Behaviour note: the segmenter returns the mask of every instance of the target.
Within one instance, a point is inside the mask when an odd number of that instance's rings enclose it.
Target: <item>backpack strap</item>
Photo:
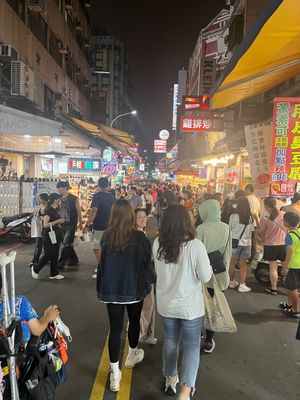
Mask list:
[[[288,233],[293,234],[299,239],[300,242],[300,237],[295,231],[291,231]]]

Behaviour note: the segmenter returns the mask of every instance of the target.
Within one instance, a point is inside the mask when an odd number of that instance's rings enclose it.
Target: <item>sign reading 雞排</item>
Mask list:
[[[300,181],[300,98],[274,98],[273,126],[272,152],[271,175],[271,182],[270,195],[277,197],[292,197],[295,190],[295,184]]]
[[[181,119],[181,124],[180,129],[183,131],[203,131],[218,130],[222,130],[222,119],[220,118],[216,118],[212,116],[208,115],[203,115],[205,116],[196,116],[198,117],[190,116],[182,116]]]

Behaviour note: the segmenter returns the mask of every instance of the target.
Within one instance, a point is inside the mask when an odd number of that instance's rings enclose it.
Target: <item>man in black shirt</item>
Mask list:
[[[81,209],[78,198],[74,195],[69,192],[69,182],[62,181],[57,183],[57,189],[59,193],[62,197],[61,200],[61,204],[59,212],[61,217],[65,220],[64,224],[62,225],[63,239],[62,243],[63,245],[60,257],[59,264],[62,269],[66,263],[70,266],[74,266],[78,264],[78,258],[73,246],[77,225],[79,222],[79,229],[82,229]]]
[[[93,195],[91,207],[88,220],[85,227],[92,227],[92,244],[93,248],[98,264],[100,263],[101,254],[101,250],[100,243],[104,232],[107,228],[110,216],[111,209],[113,204],[115,200],[113,196],[108,191],[109,187],[109,183],[107,178],[100,178],[98,182],[99,191]]]

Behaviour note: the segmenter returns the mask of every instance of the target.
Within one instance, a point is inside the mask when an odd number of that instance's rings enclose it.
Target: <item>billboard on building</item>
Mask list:
[[[199,117],[189,116],[182,116],[181,118],[181,122],[180,129],[183,131],[189,131],[193,132],[200,131],[210,131],[214,130],[221,131],[223,127],[221,126],[222,124],[222,119],[206,114],[208,115],[197,116]]]
[[[200,85],[200,93],[210,93],[211,89],[214,87],[216,79],[216,61],[214,57],[207,57],[202,60],[201,66]]]
[[[178,99],[178,84],[174,84],[173,91],[173,109],[172,126],[172,130],[176,130],[177,128],[177,109],[178,103],[177,105]]]
[[[159,153],[163,154],[166,153],[167,147],[167,141],[165,140],[154,140],[154,153]]]
[[[278,197],[292,197],[295,190],[295,186],[300,180],[300,98],[274,98],[273,119],[272,153],[271,172],[271,182],[270,195]]]

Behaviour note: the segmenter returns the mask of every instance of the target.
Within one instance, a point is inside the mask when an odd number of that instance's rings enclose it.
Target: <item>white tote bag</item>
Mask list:
[[[33,238],[37,238],[42,237],[42,222],[40,218],[35,215],[34,215],[31,221],[31,237]]]
[[[205,311],[204,322],[205,328],[214,332],[221,332],[234,333],[238,330],[236,325],[226,298],[224,294],[220,289],[217,283],[214,273],[212,277],[213,281],[214,297],[211,297],[207,289],[207,285],[205,283],[203,286],[203,295],[205,306]]]
[[[50,226],[49,237],[52,244],[56,244],[57,242],[56,234],[52,227],[52,225],[50,222]]]

